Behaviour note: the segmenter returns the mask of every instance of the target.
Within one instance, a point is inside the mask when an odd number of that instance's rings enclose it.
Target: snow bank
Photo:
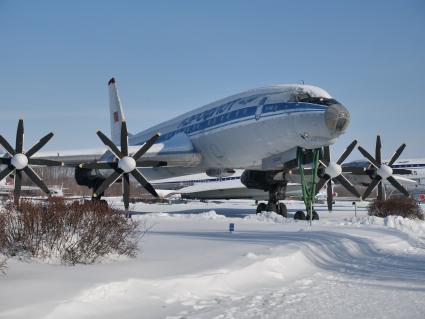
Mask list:
[[[185,214],[177,213],[152,213],[136,216],[139,217],[159,218],[188,219],[194,219],[209,220],[226,219],[225,215],[218,214],[213,210],[211,210],[206,212],[200,213],[191,213]]]
[[[107,313],[133,312],[134,316],[141,309],[149,312],[145,305],[161,302],[163,308],[173,304],[192,307],[196,310],[200,310],[208,304],[207,300],[212,298],[212,302],[216,300],[241,299],[245,294],[257,292],[259,287],[265,286],[269,287],[274,286],[279,287],[289,279],[297,278],[301,274],[310,273],[313,268],[309,261],[302,252],[296,249],[283,251],[278,249],[271,252],[270,256],[258,256],[254,259],[250,258],[243,263],[238,262],[225,268],[216,269],[212,271],[174,277],[170,278],[150,279],[130,278],[126,280],[99,284],[88,288],[56,306],[45,318],[75,318],[76,314],[87,319],[91,315],[101,318]]]
[[[425,242],[425,222],[417,219],[412,219],[404,218],[400,216],[389,216],[384,218],[373,216],[365,216],[361,217],[355,217],[347,219],[342,224],[349,225],[375,225],[384,226],[395,229],[416,238],[420,239]]]
[[[290,220],[274,212],[264,212],[257,214],[253,215],[249,215],[245,217],[244,216],[244,220],[255,221],[265,222],[272,223],[287,223],[292,222],[292,219]]]

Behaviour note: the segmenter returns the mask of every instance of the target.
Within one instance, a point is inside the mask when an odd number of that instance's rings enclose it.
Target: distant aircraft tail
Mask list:
[[[120,141],[121,123],[125,118],[118,93],[118,90],[115,82],[115,78],[111,78],[108,83],[109,99],[110,114],[111,132],[111,139],[115,145],[120,145]]]

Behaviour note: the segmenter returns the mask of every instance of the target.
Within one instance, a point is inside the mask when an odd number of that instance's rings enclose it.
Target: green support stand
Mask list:
[[[305,204],[307,214],[307,218],[309,219],[311,224],[313,216],[313,206],[314,200],[316,193],[316,185],[317,173],[319,165],[320,153],[320,149],[313,150],[312,173],[312,177],[310,182],[305,178],[304,169],[304,154],[303,149],[299,148],[297,156],[302,188],[303,200]]]

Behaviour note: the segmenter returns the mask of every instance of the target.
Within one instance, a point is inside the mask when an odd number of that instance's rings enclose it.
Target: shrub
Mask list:
[[[419,219],[424,220],[424,214],[421,209],[417,202],[413,199],[405,197],[401,197],[399,198],[392,198],[380,201],[381,200],[375,200],[371,202],[368,208],[368,212],[370,216],[385,217],[392,215],[401,216],[406,218],[415,219]]]
[[[0,239],[0,251],[7,256],[26,256],[44,259],[54,259],[66,264],[82,263],[87,264],[97,262],[101,257],[112,254],[135,256],[139,239],[144,233],[137,222],[127,218],[103,204],[97,203],[69,203],[59,198],[52,198],[47,202],[41,202],[21,201],[19,208],[11,202],[7,203],[0,213],[0,226],[3,230]]]
[[[6,259],[4,258],[5,259],[0,259],[0,274],[5,274],[6,270]]]

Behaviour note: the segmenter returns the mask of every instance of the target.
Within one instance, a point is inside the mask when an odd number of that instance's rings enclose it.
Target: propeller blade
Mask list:
[[[80,168],[93,169],[117,169],[118,167],[118,163],[114,162],[94,162],[92,163],[83,163],[79,165]]]
[[[16,153],[21,153],[23,152],[24,134],[24,127],[23,120],[21,119],[19,119],[17,130],[16,139],[16,148],[15,146]]]
[[[358,149],[363,156],[367,159],[369,160],[369,162],[377,168],[381,167],[380,166],[380,165],[363,147],[359,146],[358,145]]]
[[[124,156],[128,156],[128,134],[126,122],[127,121],[123,120],[121,126],[121,133],[120,137],[121,141],[121,152]]]
[[[383,185],[382,181],[380,184],[379,182],[378,189],[378,198],[377,196],[378,200],[380,200],[381,201],[385,199],[385,194],[383,186]]]
[[[160,136],[160,133],[158,132],[147,141],[146,142],[133,156],[133,159],[136,161],[150,149],[151,147],[157,140]]]
[[[151,184],[149,183],[138,169],[134,169],[131,173],[136,180],[151,194],[155,197],[159,197],[159,196]]]
[[[387,178],[387,179],[395,188],[406,196],[408,197],[410,195],[408,191],[393,177],[391,176]]]
[[[335,181],[336,180],[342,185],[355,196],[355,197],[360,198],[361,196],[357,190],[343,175],[338,175],[340,176],[335,177]]]
[[[356,175],[362,175],[366,174],[366,168],[362,167],[358,167],[342,166],[342,172],[347,172]]]
[[[101,194],[111,185],[120,177],[123,172],[122,170],[118,169],[117,169],[103,181],[103,183],[97,188],[93,194],[93,197],[97,197],[100,193]]]
[[[380,177],[375,179],[373,179],[362,196],[362,200],[365,200],[375,188],[381,181]]]
[[[61,162],[50,160],[39,158],[30,158],[29,157],[28,162],[30,165],[50,166],[64,166],[64,164],[65,163]]]
[[[167,162],[165,161],[161,161],[143,160],[143,159],[136,162],[136,167],[162,167],[167,166]]]
[[[130,188],[129,175],[128,173],[124,173],[123,176],[123,182],[122,180],[123,186],[123,200],[125,209],[127,212],[129,208],[130,192]]]
[[[357,140],[353,140],[349,146],[346,149],[340,157],[337,162],[338,165],[341,165],[351,153],[357,144]]]
[[[22,171],[18,170],[17,169],[15,173],[15,177],[14,184],[15,182],[14,195],[14,202],[16,205],[19,204],[19,201],[21,193],[22,179]]]
[[[327,203],[328,211],[332,211],[333,197],[332,185],[332,181],[330,179],[327,183]]]
[[[0,136],[0,145],[12,156],[16,154],[15,150],[13,148],[5,138],[1,135]]]
[[[35,184],[48,195],[50,195],[50,191],[46,185],[31,167],[27,166],[22,170],[28,175],[28,176],[32,181]],[[18,170],[17,172],[19,172]]]
[[[12,173],[15,168],[13,168],[15,167],[9,164],[7,168],[6,168],[2,171],[0,173],[0,181],[2,180]]]
[[[111,152],[118,158],[120,159],[124,156],[114,143],[105,135],[100,131],[100,130],[96,133],[103,143],[110,148]]]
[[[0,158],[0,164],[3,165],[9,165],[11,160],[10,158]]]
[[[393,170],[393,174],[400,175],[408,175],[412,173],[412,171],[407,169],[402,169],[396,168],[394,169]]]
[[[330,148],[329,146],[325,146],[323,147],[324,151],[324,161],[326,166],[329,165],[330,161]]]
[[[37,152],[44,146],[48,143],[48,141],[52,138],[54,134],[51,132],[42,138],[25,153],[25,154],[28,158],[35,154]]]
[[[316,186],[316,194],[320,192],[320,191],[324,186],[329,179],[329,177],[327,176],[323,176],[325,177],[321,177]]]
[[[394,163],[399,157],[404,150],[406,146],[406,145],[404,142],[396,151],[392,157],[388,164],[390,166],[392,166]]]
[[[378,167],[382,164],[381,155],[381,147],[382,147],[380,135],[377,135],[375,151],[375,158],[376,162],[380,165]]]

